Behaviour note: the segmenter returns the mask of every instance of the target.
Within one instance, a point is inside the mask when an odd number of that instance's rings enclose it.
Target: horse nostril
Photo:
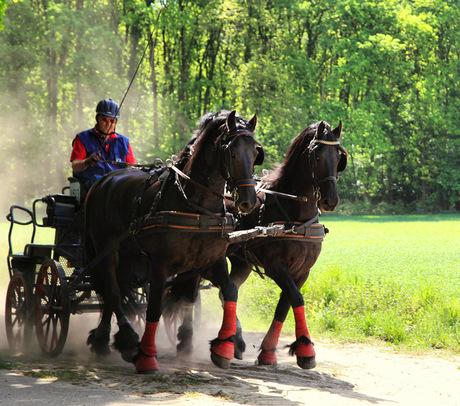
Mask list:
[[[248,202],[243,202],[238,205],[238,207],[240,212],[244,214],[249,213],[251,207],[250,206]]]
[[[331,200],[327,199],[323,199],[321,203],[322,209],[324,211],[330,212],[335,210],[339,203],[339,200],[341,199],[335,199]]]

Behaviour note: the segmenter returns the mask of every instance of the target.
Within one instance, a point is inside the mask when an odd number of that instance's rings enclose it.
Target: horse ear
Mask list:
[[[227,117],[226,123],[227,127],[229,133],[235,132],[237,130],[236,119],[236,111],[234,110],[232,111],[231,111]]]
[[[319,125],[318,126],[316,133],[316,137],[318,138],[324,131],[326,126],[325,125],[324,121],[321,121]]]
[[[254,115],[249,122],[248,125],[249,130],[253,133],[256,128],[258,119],[257,117],[257,114],[254,114]]]
[[[340,138],[342,130],[342,121],[340,120],[339,124],[336,128],[332,130],[332,132],[338,140],[339,137]]]

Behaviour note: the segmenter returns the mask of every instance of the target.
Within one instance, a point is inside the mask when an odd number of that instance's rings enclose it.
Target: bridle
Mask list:
[[[315,173],[316,155],[315,150],[320,146],[317,144],[322,144],[332,146],[338,146],[338,148],[344,155],[344,161],[339,163],[338,171],[342,171],[344,169],[346,162],[346,150],[340,146],[340,142],[338,140],[334,141],[321,140],[313,137],[307,149],[308,151],[308,164],[311,178],[313,185],[313,198],[317,203],[321,198],[321,194],[319,184],[328,181],[338,182],[339,178],[331,175],[317,179]],[[304,196],[298,196],[279,192],[261,187],[263,183],[257,188],[257,191],[278,196],[283,198],[305,202],[312,200]]]
[[[239,197],[238,191],[240,188],[249,187],[255,188],[257,182],[252,178],[245,178],[237,180],[233,180],[230,174],[230,164],[232,157],[231,145],[241,136],[250,136],[256,144],[260,146],[261,149],[257,158],[254,164],[257,165],[261,164],[263,159],[262,145],[256,141],[253,133],[246,129],[238,129],[227,134],[223,134],[220,138],[219,143],[219,150],[221,155],[222,169],[222,175],[227,184],[227,189],[236,203]]]
[[[315,171],[316,165],[316,149],[319,148],[319,144],[331,146],[337,146],[341,153],[344,153],[344,149],[340,145],[340,140],[330,141],[313,138],[310,143],[308,147],[308,164],[310,172],[310,176],[312,180],[313,184],[313,196],[316,201],[321,200],[320,184],[329,181],[331,181],[335,183],[339,180],[339,176],[335,176],[331,175],[317,179]],[[340,171],[341,165],[346,166],[342,162],[342,157],[339,163],[338,171]]]

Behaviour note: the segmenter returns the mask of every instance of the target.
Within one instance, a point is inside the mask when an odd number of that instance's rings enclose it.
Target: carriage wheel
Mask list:
[[[35,324],[36,332],[40,347],[44,353],[50,356],[57,356],[63,349],[67,336],[69,326],[70,306],[68,287],[65,278],[65,273],[61,265],[57,261],[49,260],[42,264],[37,279],[35,293]]]
[[[164,311],[162,315],[163,319],[163,322],[168,339],[173,347],[175,348],[179,342],[177,337],[179,328],[182,324],[184,319],[185,306],[179,308],[172,312]],[[198,291],[195,303],[193,305],[193,325],[194,333],[198,331],[201,321],[201,294],[199,289]],[[170,293],[168,291],[165,296],[166,296]]]
[[[145,285],[141,287],[136,289],[132,292],[131,299],[133,303],[129,300],[124,304],[127,306],[128,317],[135,331],[136,331],[141,337],[145,329],[146,315],[146,310],[148,303],[149,294],[148,285]]]
[[[32,284],[23,274],[17,273],[12,277],[8,286],[5,307],[5,324],[7,337],[10,347],[13,352],[18,352],[27,348],[32,334],[33,326],[33,313]]]

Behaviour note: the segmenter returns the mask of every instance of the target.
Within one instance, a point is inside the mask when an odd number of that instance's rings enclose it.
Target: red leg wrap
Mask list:
[[[156,356],[157,355],[157,351],[155,343],[155,336],[158,322],[148,322],[147,320],[144,333],[140,343],[140,355],[136,363],[136,369],[139,373],[152,372],[158,370],[158,364]]]
[[[234,354],[234,337],[236,333],[236,302],[226,301],[224,305],[223,323],[218,335],[218,340],[211,347],[211,351],[216,354],[224,358],[232,359]],[[231,337],[233,337],[232,341],[218,341],[221,340],[226,340]]]
[[[269,330],[266,335],[261,345],[261,352],[258,357],[259,363],[271,365],[275,364],[277,360],[276,355],[276,348],[278,344],[279,337],[283,326],[283,323],[273,320]]]
[[[311,339],[306,323],[305,310],[304,306],[300,306],[293,309],[295,319],[296,329],[296,339],[302,336],[306,336],[307,338]],[[312,343],[308,344],[308,345],[304,344],[300,344],[297,348],[295,352],[296,356],[307,357],[314,357],[316,354]]]

